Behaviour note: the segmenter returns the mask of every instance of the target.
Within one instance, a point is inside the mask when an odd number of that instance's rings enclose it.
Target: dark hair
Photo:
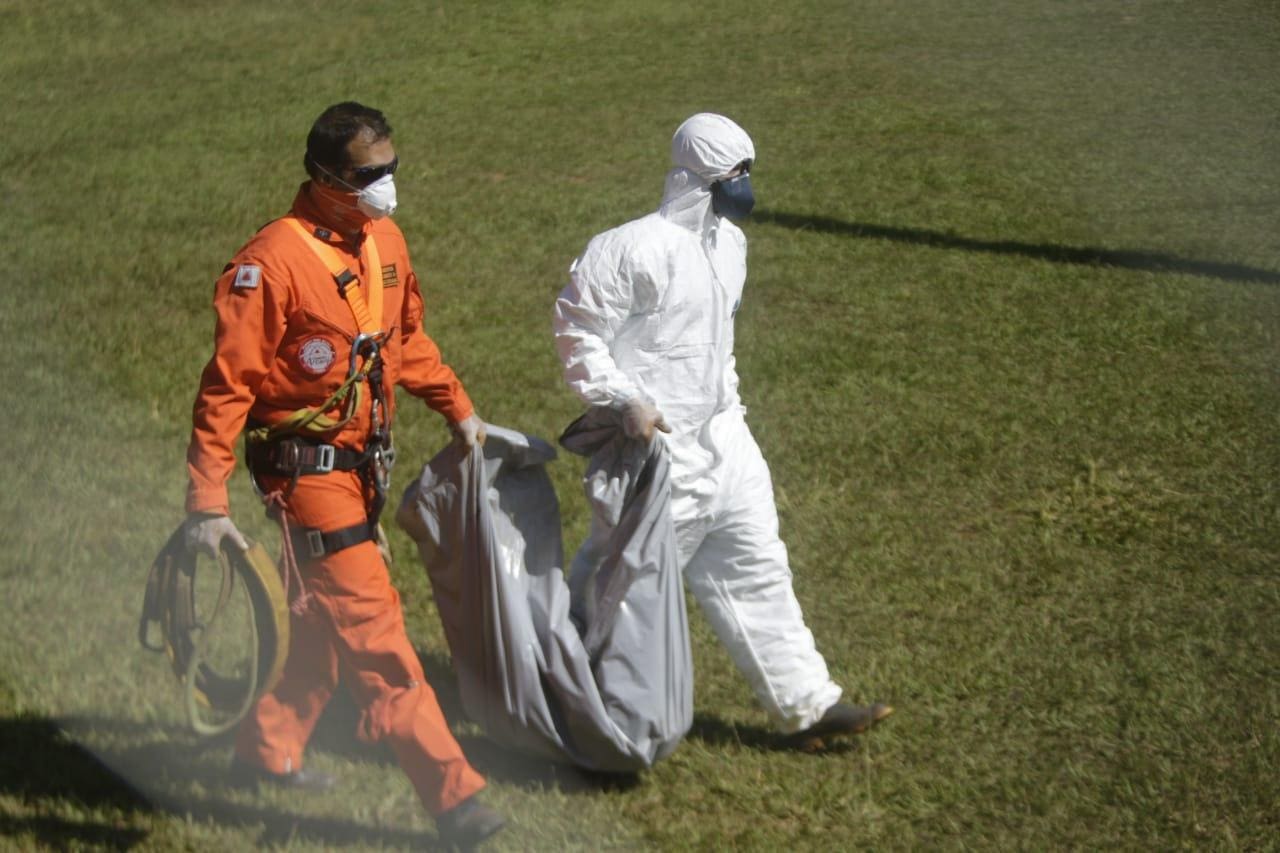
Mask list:
[[[392,129],[381,111],[350,101],[333,105],[324,110],[313,124],[307,138],[304,165],[311,178],[318,178],[314,167],[317,164],[332,172],[339,172],[348,168],[347,144],[365,132],[371,133],[374,142],[391,136]]]

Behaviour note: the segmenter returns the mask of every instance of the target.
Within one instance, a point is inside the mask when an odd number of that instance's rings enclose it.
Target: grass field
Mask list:
[[[1280,19],[1272,2],[989,0],[750,3],[456,3],[379,0],[345,8],[318,3],[0,0],[0,81],[9,98],[0,151],[4,447],[9,457],[0,510],[0,847],[12,849],[403,849],[433,838],[409,785],[386,755],[353,739],[354,709],[339,700],[323,722],[308,760],[343,777],[338,793],[310,798],[231,791],[222,780],[231,747],[187,733],[173,675],[134,640],[146,567],[181,515],[191,400],[211,343],[211,283],[237,247],[293,198],[307,126],[325,105],[352,97],[385,109],[396,129],[401,213],[428,303],[428,327],[490,421],[552,438],[579,410],[560,378],[550,334],[550,305],[589,236],[657,205],[671,130],[705,108],[733,116],[755,137],[758,214],[748,226],[751,272],[737,328],[739,373],[750,422],[771,464],[800,600],[834,675],[854,701],[888,700],[899,713],[860,743],[811,756],[783,751],[700,615],[693,613],[697,724],[674,756],[632,781],[607,783],[498,752],[459,716],[440,625],[407,536],[391,531],[410,632],[462,741],[513,824],[493,849],[1275,849],[1280,826],[1280,219]],[[398,426],[398,491],[448,437],[440,418],[405,404]],[[553,466],[571,544],[586,530],[576,459]],[[231,500],[242,530],[272,538],[241,472]]]

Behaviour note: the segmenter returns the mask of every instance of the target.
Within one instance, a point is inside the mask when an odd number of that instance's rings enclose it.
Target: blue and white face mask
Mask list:
[[[744,220],[749,216],[755,201],[748,173],[743,173],[737,176],[717,181],[711,185],[712,207],[715,214],[734,220]]]

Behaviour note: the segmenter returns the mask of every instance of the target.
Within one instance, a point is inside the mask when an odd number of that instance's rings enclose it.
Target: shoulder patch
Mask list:
[[[259,286],[261,278],[261,269],[259,266],[250,264],[241,264],[238,268],[233,284],[234,289],[254,289]]]

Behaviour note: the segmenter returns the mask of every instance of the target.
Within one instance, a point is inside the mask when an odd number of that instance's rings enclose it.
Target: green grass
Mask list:
[[[409,628],[457,731],[513,825],[494,849],[1274,848],[1280,757],[1280,253],[1275,212],[1280,206],[1280,22],[1268,2],[1050,2],[544,3],[458,4],[382,1],[342,10],[321,3],[0,2],[0,81],[9,94],[0,163],[7,473],[0,500],[0,848],[403,849],[429,836],[429,821],[388,756],[354,741],[354,709],[336,702],[308,759],[343,776],[341,792],[313,799],[230,791],[221,782],[230,745],[187,734],[173,675],[133,640],[147,565],[180,517],[191,400],[211,343],[211,283],[237,246],[292,199],[308,122],[328,103],[353,97],[385,109],[396,129],[403,225],[427,294],[428,327],[490,421],[552,438],[579,410],[560,380],[548,319],[569,262],[595,232],[652,209],[660,194],[669,134],[688,113],[709,108],[732,115],[753,135],[758,152],[748,288],[738,322],[738,364],[751,424],[771,463],[799,598],[832,671],[853,699],[891,701],[896,717],[853,747],[804,756],[773,749],[764,716],[695,611],[696,725],[676,755],[624,786],[501,754],[461,718],[428,585],[404,533],[392,531]],[[437,416],[404,404],[398,430],[401,487],[448,436]],[[574,459],[553,466],[571,544],[586,528]],[[272,536],[241,473],[232,482],[236,521],[255,536]]]

